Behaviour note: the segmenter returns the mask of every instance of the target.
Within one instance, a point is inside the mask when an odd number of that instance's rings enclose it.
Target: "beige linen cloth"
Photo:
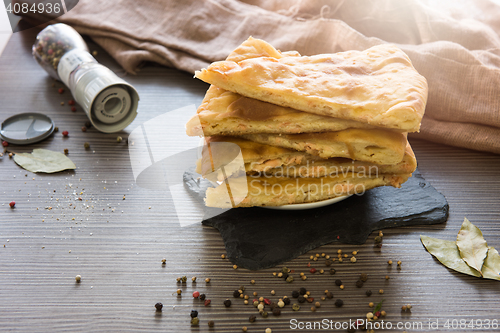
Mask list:
[[[491,152],[500,154],[500,0],[292,0],[288,1],[268,0],[140,0],[80,0],[76,8],[54,20],[69,24],[83,34],[88,35],[108,52],[130,73],[135,73],[145,61],[152,61],[193,73],[214,61],[222,60],[235,48],[250,36],[264,39],[282,51],[297,50],[303,55],[338,52],[353,49],[362,50],[381,43],[394,43],[408,54],[417,70],[428,79],[429,91],[428,102],[420,133],[413,136],[450,145]]]

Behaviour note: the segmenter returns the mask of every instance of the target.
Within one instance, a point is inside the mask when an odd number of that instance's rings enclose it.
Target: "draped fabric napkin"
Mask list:
[[[450,145],[491,152],[500,154],[500,0],[291,0],[287,1],[271,0],[149,0],[145,1],[129,0],[102,1],[98,0],[80,0],[75,8],[54,20],[69,24],[82,34],[88,35],[114,57],[129,73],[135,73],[145,61],[152,61],[193,73],[214,61],[222,60],[235,48],[250,36],[263,39],[282,51],[297,50],[303,55],[339,52],[353,49],[362,50],[381,43],[394,43],[408,54],[417,70],[428,80],[429,90],[428,102],[420,133],[413,136]],[[38,15],[29,19],[47,19]]]

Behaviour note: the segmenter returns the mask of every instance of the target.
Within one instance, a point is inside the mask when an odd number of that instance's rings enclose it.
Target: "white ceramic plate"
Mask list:
[[[263,208],[278,210],[301,210],[312,209],[322,207],[336,203],[346,199],[350,197],[352,195],[348,195],[346,196],[336,197],[334,198],[316,202],[311,203],[295,204],[279,206],[265,206],[260,208]]]

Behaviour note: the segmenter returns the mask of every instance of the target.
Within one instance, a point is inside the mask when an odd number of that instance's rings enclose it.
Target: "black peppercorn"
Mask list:
[[[293,292],[292,290],[292,297],[295,298],[299,297],[299,295],[300,295],[298,291],[294,290]]]
[[[306,299],[305,300],[304,296],[300,295],[298,298],[298,302],[300,303],[304,303]]]
[[[368,297],[372,295],[372,291],[371,290],[367,290],[365,293],[367,297],[368,295]]]
[[[92,126],[90,121],[86,121],[85,123],[85,127],[90,128]]]
[[[233,297],[235,298],[239,298],[241,294],[239,290],[235,290],[233,293]]]
[[[272,312],[274,316],[279,316],[281,314],[281,310],[279,308],[275,308]]]
[[[364,284],[362,280],[358,280],[356,283],[356,287],[361,288],[363,285]]]
[[[299,293],[301,295],[305,295],[307,292],[306,288],[302,288],[304,287],[300,288]]]
[[[342,281],[340,279],[336,279],[338,280],[335,280],[335,285],[337,286],[341,286],[342,285]]]
[[[288,297],[284,297],[283,300],[283,302],[286,304],[284,305],[289,305],[291,302],[289,298]]]
[[[332,293],[330,291],[326,293],[326,296],[328,299],[332,299],[334,297]]]
[[[361,274],[359,279],[363,282],[366,282],[368,278],[368,275],[365,273],[363,273]]]
[[[191,310],[190,317],[191,315],[191,319],[192,318],[198,317],[198,311],[196,310]]]
[[[336,272],[337,271],[333,268],[331,268],[329,272],[330,272],[330,275],[334,275]]]
[[[277,303],[275,302],[271,302],[269,306],[271,311],[275,308],[278,307]]]
[[[249,322],[253,323],[254,322],[256,321],[256,316],[255,315],[251,315],[249,318]]]
[[[283,273],[283,276],[282,276],[285,281],[289,276],[289,274],[287,273]]]
[[[209,322],[208,320],[208,325],[210,328],[214,327],[214,322],[215,321],[211,320]]]
[[[325,263],[326,266],[331,266],[332,262],[331,260],[326,260]]]
[[[205,300],[206,296],[205,294],[200,294],[199,299],[203,301]]]
[[[162,310],[163,304],[160,302],[159,302],[155,304],[156,311],[161,312]]]
[[[342,307],[343,305],[343,301],[341,299],[337,299],[335,302],[335,306],[338,307]]]
[[[231,300],[227,299],[223,302],[225,306],[226,307],[230,307],[231,305]]]
[[[263,311],[262,313],[261,311],[261,315],[263,318],[267,318],[268,316],[268,312],[267,311]]]

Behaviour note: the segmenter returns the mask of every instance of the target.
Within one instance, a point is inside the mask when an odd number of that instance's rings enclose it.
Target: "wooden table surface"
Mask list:
[[[500,321],[500,283],[459,274],[444,267],[425,250],[418,237],[422,234],[454,241],[465,216],[479,227],[490,245],[500,249],[500,156],[411,139],[422,175],[446,197],[450,206],[449,221],[441,225],[385,229],[382,249],[374,247],[374,232],[363,246],[335,243],[321,247],[285,264],[296,273],[305,272],[309,279],[289,284],[271,275],[282,268],[251,271],[239,268],[235,270],[230,262],[220,258],[225,251],[219,232],[198,222],[182,228],[178,222],[170,193],[165,190],[148,190],[136,185],[131,168],[126,137],[137,127],[155,117],[191,104],[199,105],[208,86],[187,73],[151,65],[144,67],[137,76],[125,75],[118,65],[96,46],[90,44],[91,50],[99,50],[98,61],[108,66],[136,87],[141,97],[138,117],[126,130],[117,134],[102,134],[91,128],[85,133],[80,130],[87,119],[80,107],[73,113],[67,103],[71,96],[68,91],[61,95],[56,90],[62,85],[49,78],[31,57],[31,48],[38,30],[33,29],[13,35],[0,59],[0,120],[21,112],[38,112],[50,115],[60,130],[43,142],[27,146],[8,146],[15,152],[29,152],[34,148],[45,148],[62,152],[65,147],[78,169],[49,175],[26,172],[5,155],[0,161],[0,331],[25,332],[119,332],[127,331],[200,332],[239,332],[246,325],[249,332],[263,332],[269,327],[274,332],[292,332],[290,321],[308,322],[326,319],[340,323],[364,317],[371,310],[367,303],[384,300],[385,322],[424,326],[407,328],[408,332],[428,331],[469,332],[473,330],[460,323],[487,319]],[[334,299],[322,301],[322,306],[313,313],[305,302],[297,313],[287,305],[279,316],[261,317],[253,306],[231,296],[242,284],[246,287],[245,293],[277,299],[301,287],[307,288],[318,302],[326,289],[333,291]],[[323,253],[336,256],[338,248],[347,253],[359,251],[356,263],[336,263],[337,275],[310,274],[307,265],[310,256]],[[196,290],[205,293],[212,302],[208,308],[190,295]],[[200,327],[190,326],[190,312],[193,308],[199,311]],[[367,273],[369,277],[363,288],[356,288],[355,283],[360,273]],[[387,260],[402,261],[402,270],[387,265]],[[189,278],[185,285],[177,284],[176,278],[185,275]],[[411,314],[400,311],[403,304],[412,304]],[[346,287],[342,291],[333,282],[340,278]],[[156,313],[154,304],[163,302],[163,312]],[[344,305],[341,309],[334,306],[335,299],[343,299]],[[234,304],[226,309],[223,302],[228,297]],[[255,324],[248,321],[251,314],[258,315]],[[69,138],[62,138],[62,130],[69,130]],[[480,332],[499,331],[492,328],[474,330]],[[325,268],[321,259],[312,266]],[[92,149],[84,150],[83,142],[89,142]],[[208,329],[208,320],[216,322],[213,329]],[[75,283],[75,275],[82,275],[81,283]],[[119,144],[116,139],[119,134],[126,140]],[[374,291],[371,297],[364,295],[367,289]],[[8,204],[14,200],[17,206],[12,210]],[[183,290],[181,298],[175,294],[178,288]],[[447,321],[457,329],[443,327]],[[167,264],[162,267],[161,258],[167,258]],[[199,278],[194,285],[191,281],[192,276]]]

